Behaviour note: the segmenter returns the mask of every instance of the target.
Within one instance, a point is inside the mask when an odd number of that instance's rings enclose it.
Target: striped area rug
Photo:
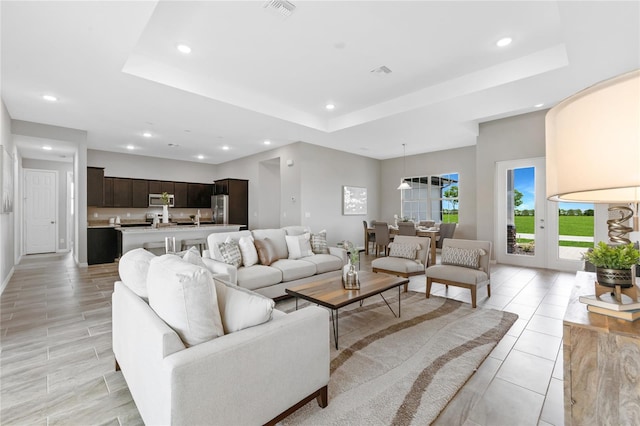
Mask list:
[[[376,296],[366,300],[363,306],[355,304],[340,310],[339,324],[340,330],[338,351],[331,340],[331,370],[328,407],[321,409],[314,400],[284,420],[282,425],[426,425],[433,422],[518,318],[516,314],[483,308],[472,309],[469,304],[434,296],[426,300],[424,293],[402,293],[402,318],[395,318],[381,298]],[[291,311],[293,301],[287,300],[276,305],[279,310]],[[390,292],[387,300],[397,313],[397,293]]]

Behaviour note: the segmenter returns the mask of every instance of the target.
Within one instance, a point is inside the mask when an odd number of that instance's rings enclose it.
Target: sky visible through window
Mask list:
[[[523,194],[523,204],[517,208],[520,210],[527,209],[535,209],[535,172],[533,167],[526,168],[518,168],[514,170],[514,187]],[[593,209],[593,204],[587,203],[576,203],[560,202],[557,207],[564,210],[573,209],[579,209],[583,211],[589,209]]]

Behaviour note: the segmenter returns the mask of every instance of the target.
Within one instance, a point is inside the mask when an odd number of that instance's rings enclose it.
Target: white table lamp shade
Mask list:
[[[549,111],[546,116],[546,190],[548,199],[556,201],[577,201],[601,203],[625,202],[640,202],[640,69],[595,85],[584,90],[563,101]]]

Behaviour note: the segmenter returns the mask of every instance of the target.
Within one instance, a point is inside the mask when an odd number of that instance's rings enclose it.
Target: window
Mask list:
[[[458,223],[459,189],[459,173],[449,173],[440,175],[406,178],[402,179],[411,186],[411,189],[402,190],[401,201],[401,216],[417,222],[423,220],[435,220],[436,222],[453,223]]]

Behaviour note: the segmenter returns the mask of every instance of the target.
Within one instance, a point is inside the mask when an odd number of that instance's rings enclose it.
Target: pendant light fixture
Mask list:
[[[397,189],[400,190],[411,189],[411,186],[404,179],[401,179],[401,183],[398,187]],[[402,143],[403,148],[403,152],[404,172],[405,177],[406,175],[406,144]]]

